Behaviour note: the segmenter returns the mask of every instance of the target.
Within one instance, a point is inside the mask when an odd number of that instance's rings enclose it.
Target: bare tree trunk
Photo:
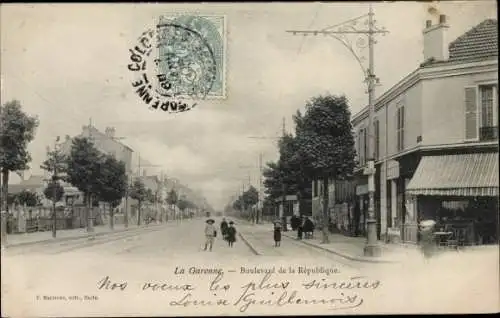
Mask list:
[[[128,198],[128,192],[125,198],[124,216],[124,227],[127,228],[128,228],[128,217],[129,213]]]
[[[109,203],[110,210],[109,217],[110,215],[110,220],[109,225],[110,223],[110,229],[113,230],[114,230],[114,212],[115,208],[110,204]]]
[[[1,242],[2,246],[7,245],[7,233],[8,211],[8,189],[9,171],[4,169],[2,171],[1,198],[1,202],[0,206],[1,212]]]
[[[137,226],[140,226],[141,216],[141,200],[138,200],[138,207],[137,222]]]
[[[92,194],[88,194],[88,196],[87,201],[88,199],[87,208],[87,232],[91,233],[94,232],[93,223],[93,209]]]
[[[328,244],[329,242],[328,230],[329,225],[328,204],[329,204],[328,191],[328,187],[329,181],[327,176],[326,175],[323,179],[323,218],[322,231],[323,235],[322,244]]]

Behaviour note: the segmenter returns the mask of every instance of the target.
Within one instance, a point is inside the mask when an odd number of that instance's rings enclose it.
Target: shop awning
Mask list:
[[[442,156],[424,156],[421,160],[413,177],[406,188],[407,193],[415,195],[444,196],[499,196],[498,159],[498,153],[476,153],[474,154],[444,155]]]

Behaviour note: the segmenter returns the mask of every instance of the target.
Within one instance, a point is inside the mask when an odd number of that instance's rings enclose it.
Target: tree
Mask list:
[[[166,200],[167,204],[168,204],[173,207],[174,211],[174,218],[175,216],[175,209],[178,199],[177,193],[176,193],[175,189],[172,189],[168,194]]]
[[[304,116],[300,118],[299,124],[296,128],[296,136],[297,150],[295,158],[303,164],[302,169],[311,180],[322,179],[323,189],[323,225],[323,243],[328,243],[328,222],[329,218],[328,207],[329,180],[341,180],[352,176],[355,165],[355,156],[354,141],[347,100],[345,96],[326,95],[312,98],[306,105],[306,111]]]
[[[156,197],[154,192],[153,194],[153,191],[149,188],[147,188],[146,193],[146,201],[151,204],[155,203]]]
[[[133,183],[130,189],[130,197],[138,201],[138,219],[137,224],[140,225],[141,219],[141,208],[142,204],[147,198],[147,190],[144,184],[140,179],[136,179]]]
[[[252,186],[250,186],[250,188],[246,191],[243,194],[243,199],[245,203],[246,206],[252,206],[258,203],[258,196],[259,196],[258,192],[256,188]]]
[[[52,201],[54,205],[62,199],[64,194],[64,189],[61,185],[57,180],[51,180],[46,187],[43,192],[46,198]]]
[[[110,226],[112,230],[114,227],[114,210],[119,205],[126,194],[128,181],[126,173],[126,164],[122,161],[118,161],[113,155],[106,155],[101,158],[102,161],[101,166],[101,172],[98,181],[98,198],[102,201],[108,203],[110,207]]]
[[[265,192],[268,196],[268,201],[274,205],[277,199],[281,197],[281,204],[285,206],[286,195],[297,195],[299,202],[304,199],[310,196],[311,180],[303,169],[304,164],[308,164],[301,161],[303,157],[297,156],[298,146],[296,139],[292,134],[286,134],[279,140],[279,160],[276,162],[269,162],[264,170],[264,179]],[[296,123],[302,120],[302,115],[298,111],[294,118]],[[297,126],[301,126],[299,122]]]
[[[274,162],[270,162],[266,164],[263,172],[264,180],[263,182],[265,189],[264,191],[270,201],[274,202],[278,198],[282,195],[282,175],[278,163]]]
[[[41,202],[39,196],[35,193],[28,190],[22,190],[22,191],[16,194],[9,193],[8,198],[7,196],[7,201],[9,205],[16,204],[25,205],[29,207],[34,207],[40,204]]]
[[[91,208],[98,197],[101,185],[99,180],[101,173],[101,169],[102,155],[88,138],[77,138],[79,137],[73,139],[69,156],[67,158],[67,175],[66,180],[79,189],[84,194],[86,205],[87,217],[87,223],[88,231],[92,231],[92,220],[89,221],[88,219],[92,219]]]
[[[0,207],[2,211],[8,212],[8,203],[7,205],[8,191],[9,173],[12,171],[26,170],[29,168],[28,164],[31,160],[31,156],[27,149],[28,144],[34,139],[35,133],[39,123],[38,118],[29,116],[22,111],[20,101],[13,100],[0,107],[0,168],[1,176]],[[5,242],[6,228],[6,219],[2,212],[1,223],[2,242]]]
[[[34,207],[40,205],[40,199],[38,195],[34,192],[33,192],[26,190],[22,190],[18,195],[18,200],[21,205],[25,205],[29,207]]]
[[[180,198],[182,199],[179,199],[177,203],[177,207],[184,213],[185,209],[188,208],[189,204],[187,200],[184,198]]]
[[[240,195],[233,203],[232,207],[234,208],[232,209],[238,210],[242,210],[243,205],[242,203],[242,199]]]

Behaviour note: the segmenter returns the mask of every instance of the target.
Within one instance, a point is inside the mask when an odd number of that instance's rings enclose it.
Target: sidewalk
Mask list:
[[[398,263],[407,259],[420,253],[416,246],[412,245],[392,244],[378,243],[382,250],[380,257],[368,257],[364,256],[364,247],[367,239],[363,237],[351,237],[333,233],[329,233],[329,239],[330,243],[326,244],[321,244],[322,236],[322,231],[315,231],[313,239],[302,239],[301,242],[306,245],[326,251],[340,256],[347,259],[355,261],[377,263]],[[272,232],[272,223],[267,223],[253,224],[245,220],[240,219],[239,222],[247,225],[246,228],[249,229],[253,227],[257,230],[262,230],[266,229]],[[297,232],[290,230],[286,232],[282,232],[283,236],[293,239],[297,239]]]
[[[401,263],[415,259],[419,259],[422,257],[417,245],[411,244],[390,244],[378,241],[381,251],[381,257],[368,257],[364,256],[364,248],[366,241],[366,237],[351,237],[333,233],[329,233],[329,239],[330,243],[326,244],[321,244],[322,236],[322,231],[315,231],[314,238],[300,240],[303,244],[329,252],[350,260],[354,261],[374,263]],[[498,244],[492,245],[472,246],[460,251],[469,255],[485,253],[496,253],[498,250]],[[245,220],[238,220],[242,223],[245,223],[250,231],[252,227],[256,229],[272,231],[272,223],[253,224]],[[282,232],[282,235],[292,239],[297,239],[297,231]],[[455,255],[455,251],[446,251],[445,255]]]
[[[57,241],[65,241],[88,237],[92,234],[87,232],[86,228],[78,228],[76,229],[57,230],[56,235],[56,239],[52,238],[52,231],[37,232],[17,234],[8,234],[6,247],[18,246]],[[142,228],[146,228],[146,225],[137,226],[137,224],[129,224],[128,228],[125,228],[124,224],[114,224],[114,230],[110,230],[109,223],[104,225],[96,226],[95,225],[93,235],[98,236],[115,233]],[[158,224],[149,224],[149,228]],[[159,223],[163,225],[168,223]]]

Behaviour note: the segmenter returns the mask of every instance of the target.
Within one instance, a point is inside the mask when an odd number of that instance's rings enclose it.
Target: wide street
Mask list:
[[[487,291],[494,287],[496,280],[486,274],[494,272],[495,260],[482,254],[464,254],[459,262],[455,256],[446,257],[427,263],[417,260],[401,265],[353,262],[285,237],[280,248],[274,248],[271,229],[261,225],[252,225],[236,220],[236,227],[245,239],[239,236],[233,248],[228,247],[218,235],[212,252],[202,251],[204,219],[194,219],[146,227],[126,233],[118,233],[96,238],[9,248],[4,252],[2,269],[4,301],[11,316],[52,315],[98,316],[102,311],[115,316],[124,313],[146,315],[173,315],[274,314],[341,313],[408,312],[421,310],[443,312],[464,309],[488,310],[499,303]],[[337,299],[332,303],[297,306],[286,302],[289,298],[311,300]],[[339,287],[342,282],[360,282],[355,289]],[[227,305],[211,305],[207,303],[225,300]],[[434,289],[433,297],[428,297],[427,289]],[[329,283],[326,289],[317,283]],[[412,302],[400,302],[401,297]],[[465,276],[466,268],[471,268]]]

